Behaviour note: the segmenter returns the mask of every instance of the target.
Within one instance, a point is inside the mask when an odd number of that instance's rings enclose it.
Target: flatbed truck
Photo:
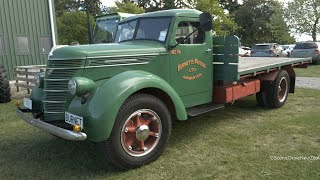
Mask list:
[[[210,14],[190,9],[168,10],[142,14],[127,18],[119,24],[115,39],[115,43],[72,46],[65,47],[55,50],[49,58],[45,73],[36,74],[36,85],[29,98],[24,98],[24,108],[17,107],[16,112],[22,120],[49,133],[67,140],[80,141],[89,140],[95,142],[102,153],[107,160],[124,169],[136,168],[154,161],[161,155],[170,136],[172,120],[184,121],[201,114],[223,108],[229,103],[250,95],[256,95],[258,105],[273,108],[278,108],[284,105],[289,93],[293,93],[295,89],[295,73],[293,67],[305,67],[311,62],[311,58],[239,58],[239,39],[235,36],[217,37],[212,35],[212,18]]]

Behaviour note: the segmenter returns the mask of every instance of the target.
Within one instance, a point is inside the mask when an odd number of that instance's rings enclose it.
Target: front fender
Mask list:
[[[70,112],[83,115],[85,120],[84,125],[84,129],[88,136],[88,139],[97,142],[105,140],[110,136],[116,116],[120,108],[127,98],[139,90],[147,88],[156,88],[166,92],[174,104],[176,112],[177,119],[182,120],[187,120],[187,114],[184,105],[175,90],[164,80],[154,74],[142,71],[126,71],[115,76],[101,84],[88,99],[84,105],[81,105],[81,97],[75,97],[71,103],[68,110]]]
[[[33,87],[32,90],[30,97],[30,98],[32,101],[32,108],[34,111],[38,111],[41,112],[43,107],[42,103],[43,95],[43,89],[38,87]]]

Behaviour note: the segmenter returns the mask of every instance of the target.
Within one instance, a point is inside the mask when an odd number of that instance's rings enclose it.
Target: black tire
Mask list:
[[[290,79],[288,74],[287,71],[283,70],[281,70],[276,78],[272,83],[270,87],[268,87],[268,89],[266,93],[267,95],[267,103],[268,107],[273,108],[279,108],[283,106],[286,103],[289,92],[290,86]]]
[[[105,141],[99,142],[98,146],[105,158],[110,162],[123,169],[130,169],[139,167],[150,163],[154,161],[163,153],[166,144],[170,136],[172,124],[171,123],[171,116],[169,111],[165,104],[161,100],[154,96],[146,94],[135,94],[127,99],[120,109],[117,115],[110,137]],[[136,125],[137,118],[140,123],[145,120],[151,122],[148,126],[150,132],[147,132],[147,136],[145,140],[139,141],[138,132],[144,124]],[[128,146],[130,139],[134,138],[133,143]],[[151,128],[153,127],[158,127],[158,133]],[[130,129],[135,129],[128,132],[128,124],[130,125]],[[144,146],[142,144],[143,150],[139,144],[143,141]],[[151,110],[150,114],[143,112]],[[148,135],[153,131],[154,136]],[[147,148],[148,143],[153,146]],[[126,133],[134,133],[130,135]],[[136,127],[131,128],[131,125]]]
[[[3,66],[0,66],[0,103],[4,103],[12,101],[11,100],[10,86],[9,82],[7,78],[7,72]]]
[[[261,82],[261,88],[259,93],[256,93],[256,100],[258,105],[262,107],[267,107],[268,105],[267,98],[267,94],[266,94],[268,90],[268,83],[266,82]]]

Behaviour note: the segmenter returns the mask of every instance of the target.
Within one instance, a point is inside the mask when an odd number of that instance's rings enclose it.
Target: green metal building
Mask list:
[[[35,65],[46,64],[47,57],[51,49],[56,43],[56,31],[54,11],[54,4],[53,0],[0,0],[0,65],[4,65],[9,72],[9,78],[14,79],[13,66]]]

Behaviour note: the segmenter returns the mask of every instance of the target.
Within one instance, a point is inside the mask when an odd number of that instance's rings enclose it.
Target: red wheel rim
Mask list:
[[[278,98],[280,102],[284,102],[286,98],[288,92],[287,90],[288,86],[288,82],[286,77],[282,77],[282,79],[280,81],[278,89]]]
[[[156,147],[159,142],[161,135],[162,130],[162,126],[160,118],[155,112],[149,109],[141,109],[131,114],[124,124],[121,131],[121,143],[122,147],[128,154],[132,156],[137,157],[143,156],[148,154]]]

